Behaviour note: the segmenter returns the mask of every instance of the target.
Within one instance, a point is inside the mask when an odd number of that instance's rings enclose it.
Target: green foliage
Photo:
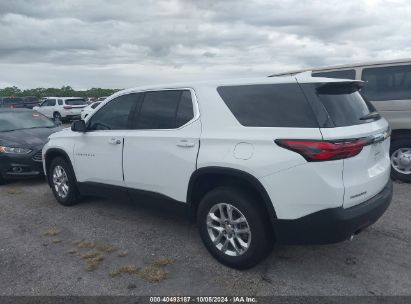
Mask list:
[[[7,87],[3,89],[0,89],[0,97],[4,97],[19,96],[35,96],[39,98],[50,96],[63,97],[75,96],[76,97],[97,97],[109,96],[120,90],[118,89],[92,88],[87,90],[82,91],[78,91],[74,90],[71,86],[64,86],[60,88],[40,88],[21,90],[18,87],[15,86],[11,87]]]

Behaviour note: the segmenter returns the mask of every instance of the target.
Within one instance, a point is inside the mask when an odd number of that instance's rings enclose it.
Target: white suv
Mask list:
[[[84,120],[74,122],[71,129],[53,134],[43,150],[44,170],[56,199],[63,205],[74,205],[83,195],[117,195],[126,194],[130,197],[177,201],[187,204],[194,212],[202,239],[210,253],[221,262],[234,268],[246,268],[255,265],[268,253],[274,241],[289,244],[323,244],[346,240],[374,222],[384,213],[392,198],[392,185],[390,179],[389,139],[390,133],[388,124],[359,94],[360,81],[309,77],[305,74],[295,77],[285,77],[208,82],[138,88],[121,91],[111,96],[93,113]]]
[[[87,106],[85,99],[80,97],[49,97],[39,105],[32,109],[46,116],[55,120],[65,121],[75,119],[79,119],[81,114],[82,109]]]

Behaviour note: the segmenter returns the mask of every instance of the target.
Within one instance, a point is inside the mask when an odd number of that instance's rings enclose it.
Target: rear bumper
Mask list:
[[[358,233],[375,222],[381,217],[388,207],[392,199],[393,191],[392,181],[390,179],[382,191],[370,199],[358,205],[345,209],[341,207],[322,210],[294,220],[285,220],[277,219],[274,223],[274,229],[277,242],[284,244],[325,244],[334,243],[349,239],[353,235]]]

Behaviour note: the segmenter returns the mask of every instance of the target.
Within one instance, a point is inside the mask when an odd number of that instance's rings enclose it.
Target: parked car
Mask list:
[[[94,102],[89,105],[82,110],[81,111],[81,119],[84,119],[96,109],[101,103],[101,102],[96,101],[98,102]]]
[[[103,101],[108,97],[106,96],[102,96],[104,97],[100,97],[96,100],[99,101]]]
[[[411,183],[411,59],[400,60],[384,61],[318,68],[312,68],[312,76],[321,77],[340,78],[362,80],[366,82],[365,86],[361,90],[361,94],[374,105],[381,115],[387,119],[392,129],[392,139],[390,152],[392,168],[392,178]],[[301,70],[272,75],[275,76],[293,75],[307,70]]]
[[[47,140],[48,136],[54,132],[61,130],[55,123],[43,115],[27,109],[0,109],[0,185],[9,180],[33,177],[42,175],[43,171],[42,166],[42,156],[41,151]]]
[[[39,103],[38,99],[35,97],[30,97],[4,97],[0,98],[0,108],[26,108],[31,109]]]
[[[321,244],[337,242],[348,239],[376,221],[385,212],[392,198],[392,184],[390,178],[389,138],[390,130],[387,121],[376,113],[374,107],[357,93],[363,82],[357,81],[310,77],[282,77],[202,82],[160,87],[144,87],[122,91],[108,98],[98,109],[84,120],[74,122],[71,130],[53,134],[43,150],[44,159],[43,164],[51,188],[58,202],[68,206],[78,203],[83,195],[127,195],[138,198],[145,197],[163,198],[188,204],[196,217],[202,239],[209,252],[223,264],[237,268],[248,268],[259,262],[269,251],[274,241],[287,244]]]
[[[33,108],[36,111],[46,116],[55,120],[59,120],[63,122],[69,120],[80,119],[81,115],[81,110],[87,106],[87,104],[84,98],[74,97],[50,97],[40,104],[40,105]]]

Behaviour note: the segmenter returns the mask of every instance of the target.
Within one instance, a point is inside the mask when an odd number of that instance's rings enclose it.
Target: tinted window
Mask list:
[[[355,71],[354,69],[351,69],[347,70],[330,71],[326,72],[313,72],[312,75],[314,77],[324,77],[329,78],[348,79],[355,79]]]
[[[171,90],[161,91],[149,92],[145,93],[145,95],[136,124],[136,129],[172,129],[176,127],[176,113],[179,102],[183,91]]]
[[[23,99],[21,98],[3,98],[4,105],[5,104],[18,104],[23,103]]]
[[[188,122],[194,117],[193,104],[190,91],[185,91],[181,94],[181,98],[178,107],[176,118],[176,123],[175,127],[177,127],[177,128],[182,126]]]
[[[36,112],[26,111],[22,112],[6,112],[0,113],[0,132],[4,132],[14,130],[26,129],[39,128],[52,128],[56,127],[54,123],[50,120],[44,116]]]
[[[50,99],[46,101],[41,105],[44,106],[55,106],[56,104],[56,100],[54,99]]]
[[[86,101],[83,99],[70,99],[65,101],[66,105],[72,105],[70,106],[79,105],[87,105]]]
[[[63,105],[63,100],[62,99],[58,99],[58,105]]]
[[[230,110],[240,123],[245,126],[262,127],[319,127],[311,108],[297,84],[264,84],[260,85],[225,86],[216,89]]]
[[[109,103],[105,105],[94,114],[90,120],[88,129],[93,130],[123,130],[128,129],[128,121],[130,113],[134,105],[136,105],[141,99],[141,94],[128,94],[126,95],[120,96],[110,101]]]
[[[411,65],[404,66],[397,66],[373,68],[369,68],[363,69],[362,78],[366,83],[361,92],[368,100],[394,100],[411,99]]]
[[[331,83],[324,85],[316,85],[304,84],[303,86],[304,90],[313,90],[315,93],[308,96],[316,96],[324,106],[335,126],[340,127],[345,126],[356,125],[369,122],[370,121],[359,119],[375,111],[375,108],[369,103],[364,100],[358,91],[358,87],[351,83]]]

